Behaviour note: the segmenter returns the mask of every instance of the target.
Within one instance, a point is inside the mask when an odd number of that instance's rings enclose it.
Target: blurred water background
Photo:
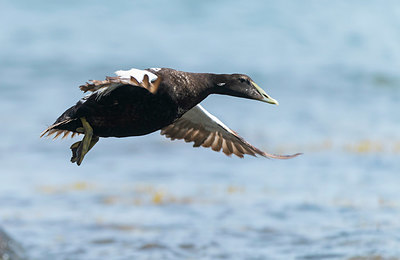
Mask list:
[[[0,225],[24,247],[30,259],[356,259],[400,259],[400,120],[399,109],[400,87],[400,3],[396,1],[361,0],[346,1],[55,1],[1,0],[0,5]],[[157,133],[143,137],[101,140],[79,168],[69,162],[71,139],[53,141],[39,138],[40,132],[83,95],[77,87],[90,79],[101,79],[117,70],[131,68],[170,67],[186,71],[248,74],[273,97],[280,102],[280,107],[226,96],[211,96],[202,105],[256,146],[273,153],[305,153],[300,157],[286,161],[257,158],[230,158],[203,148],[194,149],[183,142],[171,142]]]

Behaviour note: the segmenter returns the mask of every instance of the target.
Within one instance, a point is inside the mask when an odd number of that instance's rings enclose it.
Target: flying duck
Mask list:
[[[145,135],[161,129],[161,134],[173,140],[178,139],[183,139],[187,142],[194,142],[193,147],[210,147],[215,151],[222,151],[227,155],[233,154],[241,158],[246,154],[254,156],[259,155],[269,158],[286,159],[295,157],[300,154],[286,155],[277,155],[264,152],[248,143],[240,136],[203,108],[199,103],[210,94],[221,94],[257,100],[268,103],[278,105],[277,101],[271,97],[252,80],[249,76],[241,74],[228,74],[194,73],[180,71],[169,68],[153,68],[142,70],[136,69],[115,71],[116,77],[106,77],[104,81],[92,80],[79,88],[84,92],[91,92],[67,110],[52,125],[42,132],[41,137],[55,134],[54,140],[62,134],[64,139],[72,132],[72,137],[78,134],[85,134],[82,140],[71,145],[72,155],[71,162],[80,165],[86,154],[98,141],[100,137],[124,137]]]

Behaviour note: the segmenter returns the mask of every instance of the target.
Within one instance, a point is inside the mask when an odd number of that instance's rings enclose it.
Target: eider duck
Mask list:
[[[228,74],[194,73],[180,71],[169,68],[153,68],[142,70],[136,69],[115,71],[116,77],[106,77],[104,81],[92,80],[79,88],[84,92],[91,92],[63,113],[55,122],[42,133],[41,137],[55,134],[54,139],[63,134],[63,139],[71,132],[73,137],[77,134],[85,134],[82,140],[71,145],[72,155],[71,162],[80,165],[86,154],[98,141],[100,137],[124,137],[145,135],[161,129],[161,134],[171,139],[183,139],[187,142],[194,142],[194,147],[209,147],[216,152],[221,150],[227,155],[233,154],[241,158],[246,154],[254,156],[259,155],[270,158],[286,159],[295,157],[300,154],[288,155],[277,155],[264,152],[248,143],[240,136],[203,108],[199,103],[210,94],[221,94],[257,100],[268,103],[278,105],[277,101],[271,97],[252,80],[249,76],[241,74]]]

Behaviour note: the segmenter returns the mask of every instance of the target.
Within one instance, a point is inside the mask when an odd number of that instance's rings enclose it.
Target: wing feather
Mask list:
[[[201,146],[210,148],[215,151],[221,151],[227,155],[235,155],[242,158],[245,154],[254,156],[259,155],[269,158],[286,159],[292,158],[300,154],[288,155],[277,155],[264,152],[247,142],[235,132],[222,123],[219,119],[212,115],[200,105],[197,105],[186,113],[180,118],[170,125],[161,130],[161,134],[173,140],[178,139],[183,139],[187,142],[194,142],[193,146],[197,147]]]
[[[200,147],[206,139],[208,137],[207,133],[202,132],[199,130],[200,131],[199,134],[198,133],[194,139],[194,142],[193,147]]]
[[[223,141],[223,139],[219,133],[217,133],[213,143],[211,147],[213,149],[211,150],[217,151],[217,152],[221,150],[222,145]]]
[[[102,81],[98,80],[91,80],[84,85],[81,85],[79,88],[84,92],[90,91],[91,92],[95,92],[97,95],[97,100],[109,94],[116,89],[123,86],[128,86],[141,87],[146,89],[154,95],[157,91],[162,79],[161,77],[154,74],[147,70],[142,70],[132,69],[127,71],[122,71],[122,70],[115,72],[118,75],[115,77],[111,77],[107,76],[106,79]]]
[[[203,147],[210,147],[213,143],[215,138],[215,134],[217,133],[214,132],[212,133],[210,133],[207,138],[202,144]]]
[[[231,153],[227,144],[228,142],[228,141],[224,139],[222,145],[223,154],[224,152],[226,155],[230,155]]]

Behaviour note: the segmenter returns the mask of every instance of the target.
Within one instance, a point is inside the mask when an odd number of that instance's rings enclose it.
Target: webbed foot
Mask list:
[[[83,127],[84,138],[82,140],[72,144],[70,148],[72,152],[71,162],[74,163],[76,162],[78,166],[79,166],[90,149],[98,142],[99,138],[98,136],[93,136],[93,129],[84,117],[80,118],[80,119],[82,123]]]

